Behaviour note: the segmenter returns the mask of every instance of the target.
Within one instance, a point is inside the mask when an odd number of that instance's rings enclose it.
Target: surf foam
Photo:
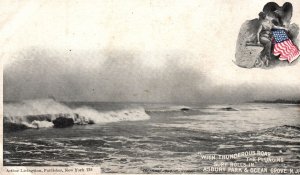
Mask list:
[[[73,124],[81,124],[106,123],[124,121],[131,121],[146,120],[150,119],[150,116],[146,114],[145,110],[142,108],[136,108],[101,112],[97,110],[87,106],[78,107],[73,109],[64,104],[58,102],[52,99],[42,99],[38,100],[28,100],[17,103],[10,103],[4,104],[4,126],[11,127],[16,127],[22,126],[21,129],[28,128],[36,128],[53,127],[53,121],[60,119],[60,120],[67,119],[72,119]]]

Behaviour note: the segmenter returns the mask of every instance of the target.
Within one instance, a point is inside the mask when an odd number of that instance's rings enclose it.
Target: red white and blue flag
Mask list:
[[[297,59],[299,57],[300,53],[300,52],[296,45],[294,45],[290,39],[288,37],[284,29],[275,29],[277,30],[272,30],[272,33],[274,37],[275,43],[276,41],[274,48],[273,53],[275,56],[279,56],[279,59],[282,60],[286,60],[290,63]]]

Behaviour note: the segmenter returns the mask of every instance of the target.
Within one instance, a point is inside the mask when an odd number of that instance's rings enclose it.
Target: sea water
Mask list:
[[[295,168],[300,167],[300,105],[289,104],[251,103],[224,105],[199,105],[195,104],[183,105],[128,103],[70,102],[61,103],[52,100],[32,101],[8,103],[4,103],[4,122],[18,123],[27,127],[14,131],[4,130],[4,165],[9,166],[63,166],[86,165],[100,166],[103,172],[132,173],[155,173],[176,172],[199,173],[205,172],[203,167],[211,167],[219,163],[236,165],[236,167],[251,166],[245,158],[255,154],[258,158],[255,164],[255,168],[272,167],[278,168],[283,167]],[[60,128],[54,128],[52,122],[58,113],[76,113],[81,117],[94,121],[94,124],[76,124],[70,127]],[[240,156],[241,159],[230,158],[225,156]],[[221,162],[215,160],[224,155]],[[214,166],[221,170],[223,166]],[[31,118],[27,116],[38,116]]]

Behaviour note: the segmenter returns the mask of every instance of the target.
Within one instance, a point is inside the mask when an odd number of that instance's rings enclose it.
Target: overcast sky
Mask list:
[[[237,38],[240,26],[245,20],[255,18],[268,1],[260,0],[241,1],[237,0],[193,1],[101,1],[39,1],[1,1],[0,10],[4,18],[0,19],[2,59],[4,68],[4,100],[17,100],[43,98],[53,96],[59,100],[68,101],[136,101],[159,102],[231,102],[248,101],[257,99],[300,98],[300,64],[287,67],[277,67],[271,70],[239,68],[233,63]],[[300,24],[300,1],[291,1],[294,6],[294,15],[291,21]],[[276,1],[281,5],[286,1]]]

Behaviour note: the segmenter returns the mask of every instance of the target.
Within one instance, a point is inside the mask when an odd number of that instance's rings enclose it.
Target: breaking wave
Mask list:
[[[147,110],[147,112],[177,112],[182,111],[193,110],[197,110],[188,106],[178,105],[175,106],[171,106],[155,107],[151,107],[153,108],[149,107]]]
[[[94,109],[90,107],[84,106],[76,108],[71,108],[63,104],[51,99],[44,99],[42,100],[28,100],[17,103],[10,103],[4,104],[4,129],[9,130],[14,130],[30,128],[62,127],[70,126],[74,124],[84,125],[97,123],[97,124],[114,122],[125,121],[131,121],[146,120],[150,119],[150,116],[146,114],[144,108],[136,108],[119,110],[111,111],[105,111],[101,112]]]

